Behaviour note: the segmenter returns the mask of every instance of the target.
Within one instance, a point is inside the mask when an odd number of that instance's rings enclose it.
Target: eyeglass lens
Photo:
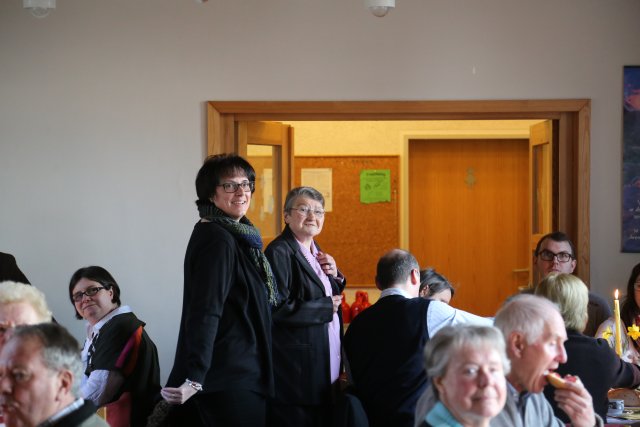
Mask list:
[[[235,193],[239,187],[245,192],[253,191],[255,184],[253,181],[246,181],[241,183],[229,182],[221,184],[221,185],[226,193]]]
[[[325,212],[324,210],[314,210],[307,206],[301,206],[297,208],[294,208],[301,214],[305,216],[309,216],[312,212],[315,216],[320,218],[324,216]]]
[[[107,289],[104,287],[91,287],[82,292],[78,292],[72,295],[74,302],[78,302],[82,300],[84,295],[91,297],[97,294],[100,290],[105,289]]]
[[[557,258],[559,262],[567,262],[572,259],[572,257],[570,253],[564,252],[557,253],[557,254],[547,250],[543,250],[540,254],[540,258],[546,261],[553,261],[554,258]]]

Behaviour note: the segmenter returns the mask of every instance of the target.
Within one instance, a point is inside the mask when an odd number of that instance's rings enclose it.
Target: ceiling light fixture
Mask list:
[[[395,0],[365,0],[365,6],[377,17],[383,17],[387,14],[389,10],[395,8]]]
[[[28,10],[34,17],[41,18],[48,16],[51,11],[55,9],[56,5],[56,0],[23,0],[23,8]]]

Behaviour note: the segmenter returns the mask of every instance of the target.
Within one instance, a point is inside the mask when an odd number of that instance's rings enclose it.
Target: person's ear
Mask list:
[[[444,392],[444,385],[442,384],[443,378],[444,377],[436,377],[432,379],[432,382],[434,386],[438,392],[439,396],[442,396]]]
[[[510,357],[521,358],[526,348],[527,344],[526,340],[523,334],[519,332],[512,332],[507,340],[507,351]]]
[[[384,289],[382,288],[380,283],[378,279],[378,276],[376,276],[375,279],[376,288],[380,290],[381,291]]]
[[[67,395],[72,394],[73,381],[74,381],[73,375],[70,370],[62,369],[58,374],[58,389],[56,399],[61,400]]]
[[[411,276],[411,281],[412,285],[420,285],[420,273],[418,269],[413,269],[412,268],[410,278]]]

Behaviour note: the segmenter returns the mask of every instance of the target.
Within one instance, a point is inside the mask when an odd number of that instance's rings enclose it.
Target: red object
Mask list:
[[[342,319],[343,323],[350,323],[351,319],[350,306],[346,301],[346,298],[343,292],[342,295],[342,300],[341,305],[342,315]]]
[[[351,306],[350,315],[351,313],[351,320],[353,320],[363,309],[364,293],[361,291],[357,291],[356,294],[355,301]]]
[[[371,306],[369,299],[368,292],[364,291],[362,291],[363,297],[362,310],[363,310]]]

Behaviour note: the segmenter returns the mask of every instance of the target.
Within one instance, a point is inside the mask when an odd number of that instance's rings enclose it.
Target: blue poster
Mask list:
[[[624,66],[623,98],[623,166],[622,171],[623,175],[622,240],[622,252],[640,252],[640,66]]]

